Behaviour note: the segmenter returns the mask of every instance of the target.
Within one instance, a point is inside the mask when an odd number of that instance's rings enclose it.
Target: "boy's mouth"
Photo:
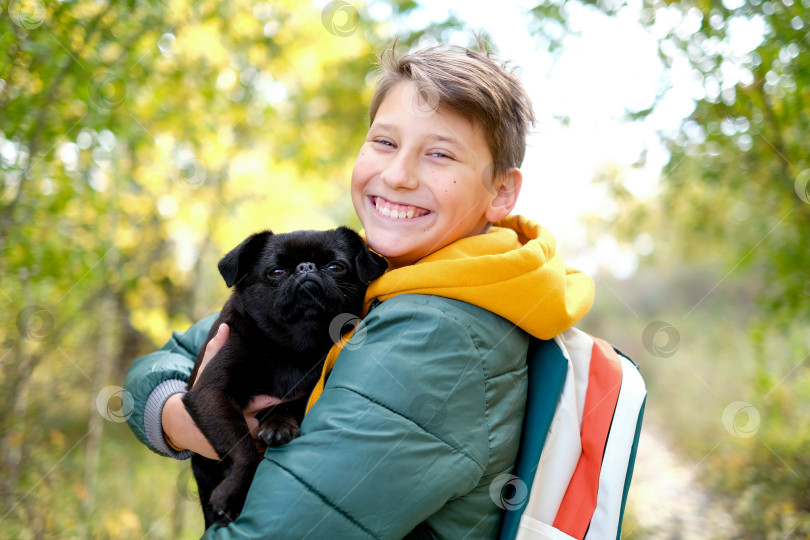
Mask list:
[[[370,198],[377,211],[386,217],[393,219],[414,219],[429,214],[430,210],[414,206],[401,204],[393,202],[378,196],[371,196]]]

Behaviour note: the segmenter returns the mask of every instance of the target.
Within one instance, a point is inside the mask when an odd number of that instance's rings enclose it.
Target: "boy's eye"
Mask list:
[[[393,147],[395,146],[391,141],[384,139],[374,139],[373,143],[381,144],[387,146]]]

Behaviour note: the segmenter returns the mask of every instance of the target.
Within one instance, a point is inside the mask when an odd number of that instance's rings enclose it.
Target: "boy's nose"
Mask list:
[[[413,163],[413,159],[404,152],[400,151],[392,158],[382,172],[381,177],[384,183],[393,188],[406,189],[415,189],[418,185],[418,181],[416,175],[416,168]]]

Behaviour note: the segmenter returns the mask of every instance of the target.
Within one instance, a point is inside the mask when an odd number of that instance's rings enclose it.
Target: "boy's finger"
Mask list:
[[[254,396],[248,404],[243,410],[244,417],[252,437],[255,439],[258,437],[258,433],[260,426],[256,414],[266,409],[282,402],[283,400],[274,396],[263,394],[260,395]]]
[[[206,351],[203,360],[204,363],[208,361],[219,352],[219,351],[226,342],[229,336],[229,326],[225,323],[221,323],[217,332],[213,338],[206,344]]]
[[[248,426],[251,437],[255,439],[258,437],[259,423],[255,416],[256,415],[249,415],[245,414],[245,420]]]
[[[218,328],[217,333],[206,345],[205,351],[195,382],[199,379],[208,362],[215,356],[226,342],[229,336],[229,328],[226,323],[222,323]]]
[[[261,395],[254,396],[242,412],[246,415],[253,415],[267,408],[278,404],[285,401],[277,397],[265,394],[259,394]]]

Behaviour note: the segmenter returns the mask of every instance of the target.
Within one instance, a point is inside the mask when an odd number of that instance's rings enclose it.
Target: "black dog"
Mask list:
[[[218,461],[194,454],[191,461],[205,517],[206,528],[215,522],[225,524],[236,518],[243,506],[251,480],[260,461],[260,456],[241,411],[255,395],[267,394],[288,400],[257,415],[260,422],[259,439],[268,446],[282,445],[297,436],[308,396],[320,376],[325,356],[342,330],[329,329],[335,317],[343,313],[360,314],[368,282],[382,275],[387,267],[385,259],[371,252],[356,232],[344,227],[327,231],[302,231],[279,234],[266,231],[250,236],[221,260],[218,267],[228,286],[234,286],[234,291],[208,335],[206,342],[212,340],[222,322],[230,325],[230,335],[225,345],[209,363],[195,383],[205,349],[200,350],[183,402],[195,421],[222,459]]]

